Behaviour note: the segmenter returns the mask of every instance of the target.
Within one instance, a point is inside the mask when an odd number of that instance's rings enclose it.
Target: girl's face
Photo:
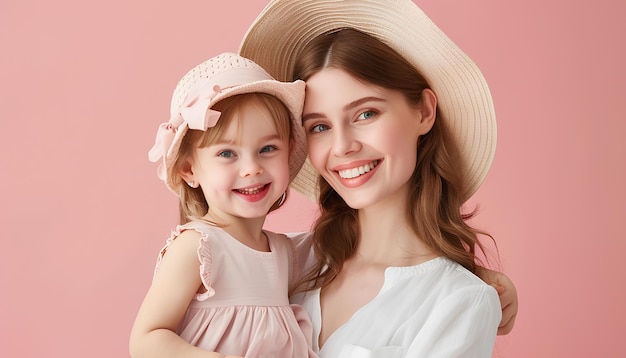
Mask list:
[[[401,92],[383,88],[358,80],[343,70],[328,67],[307,79],[306,95],[303,117],[303,122],[307,137],[309,154],[311,162],[316,169],[351,208],[360,209],[379,203],[386,202],[397,204],[405,201],[408,189],[408,182],[416,166],[418,137],[428,132],[434,120],[422,106],[411,106]]]
[[[219,141],[207,147],[196,148],[190,162],[190,179],[199,183],[209,206],[208,218],[223,220],[227,217],[248,218],[257,218],[265,216],[273,205],[287,189],[289,182],[289,172],[288,163],[290,147],[288,139],[281,139],[268,109],[257,101],[250,101],[243,105],[228,125]]]

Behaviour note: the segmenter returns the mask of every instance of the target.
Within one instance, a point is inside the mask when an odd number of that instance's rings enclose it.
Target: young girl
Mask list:
[[[319,198],[321,213],[312,234],[301,239],[301,255],[306,256],[312,246],[315,254],[309,262],[310,274],[303,283],[304,291],[294,299],[304,305],[314,324],[314,347],[321,357],[490,357],[501,315],[497,292],[473,274],[477,271],[475,250],[482,248],[477,236],[482,233],[465,223],[473,215],[463,213],[462,204],[477,190],[487,173],[495,151],[495,115],[487,84],[474,63],[409,0],[304,0],[298,1],[276,0],[268,5],[246,34],[239,53],[256,61],[279,79],[305,79],[307,88],[302,120],[307,136],[310,162],[320,175]],[[315,188],[306,177],[296,179],[305,195],[313,193]]]
[[[300,118],[304,93],[304,82],[283,83],[274,80],[256,64],[236,55],[227,53],[212,58],[189,71],[179,82],[173,95],[171,119],[159,127],[156,143],[149,154],[152,161],[162,161],[158,175],[180,199],[180,205],[189,222],[178,227],[160,253],[152,284],[141,306],[131,333],[130,348],[132,357],[314,357],[310,347],[311,327],[305,312],[298,306],[290,306],[288,299],[288,282],[294,268],[291,241],[283,235],[262,230],[266,215],[284,202],[288,185],[298,172],[307,154]]]

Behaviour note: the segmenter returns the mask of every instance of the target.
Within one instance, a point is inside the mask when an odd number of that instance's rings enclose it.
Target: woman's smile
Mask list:
[[[403,198],[417,159],[417,144],[419,136],[423,131],[420,120],[421,114],[418,108],[411,106],[401,92],[367,84],[358,80],[345,71],[335,68],[326,68],[308,78],[303,121],[307,137],[309,155],[311,162],[324,178],[352,208],[361,209],[380,202]]]
[[[358,177],[373,170],[378,164],[379,160],[375,160],[364,165],[360,165],[360,166],[349,169],[344,169],[336,170],[341,178],[345,179],[349,179]]]

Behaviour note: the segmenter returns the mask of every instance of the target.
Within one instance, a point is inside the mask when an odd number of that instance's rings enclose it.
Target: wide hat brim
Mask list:
[[[409,0],[276,0],[267,5],[248,30],[241,44],[239,54],[256,62],[278,80],[287,81],[292,80],[294,64],[305,46],[317,36],[344,28],[353,28],[375,37],[395,50],[424,75],[438,99],[438,107],[458,145],[465,167],[464,197],[468,199],[474,194],[484,180],[493,161],[495,153],[497,132],[495,112],[491,95],[485,78],[474,62],[426,16],[416,4]],[[292,187],[312,199],[317,200],[317,174],[307,160],[300,173],[292,183]]]

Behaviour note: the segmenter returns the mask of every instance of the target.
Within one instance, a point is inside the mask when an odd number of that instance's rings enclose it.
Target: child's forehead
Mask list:
[[[217,139],[220,142],[228,142],[234,144],[240,144],[249,141],[255,141],[266,138],[275,137],[281,137],[276,122],[270,114],[268,110],[263,107],[245,106],[231,113],[220,134]]]

